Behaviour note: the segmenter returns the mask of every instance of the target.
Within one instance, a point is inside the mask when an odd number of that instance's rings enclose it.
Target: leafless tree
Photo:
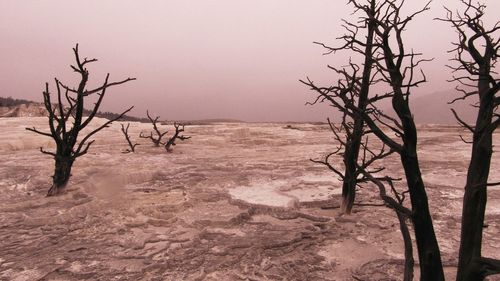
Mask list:
[[[362,112],[366,122],[375,135],[383,142],[399,154],[404,171],[411,201],[411,219],[413,224],[418,252],[421,272],[421,280],[444,280],[444,275],[438,242],[436,238],[428,204],[428,199],[420,169],[417,151],[417,131],[411,110],[409,106],[409,99],[412,89],[425,82],[426,78],[420,69],[421,78],[417,77],[419,64],[427,60],[419,58],[420,54],[405,50],[404,42],[402,35],[408,24],[415,16],[429,9],[430,2],[426,4],[424,8],[406,17],[400,14],[405,1],[386,1],[381,3],[381,13],[375,18],[376,26],[377,44],[381,50],[375,61],[385,82],[391,87],[392,93],[390,98],[397,118],[386,116],[379,112],[370,118]],[[380,124],[393,131],[395,135],[399,137],[400,143],[381,129]],[[393,123],[383,121],[377,115],[381,116]]]
[[[411,210],[405,206],[406,194],[409,192],[407,188],[400,193],[394,184],[395,181],[400,181],[401,179],[388,176],[374,176],[374,174],[379,174],[386,169],[385,167],[378,165],[377,161],[382,160],[392,155],[395,151],[387,148],[384,144],[379,148],[373,148],[369,141],[369,135],[365,134],[364,140],[360,141],[360,158],[356,168],[360,175],[356,179],[356,185],[361,186],[373,183],[379,189],[379,195],[383,202],[383,205],[395,211],[398,219],[404,244],[404,253],[405,257],[404,272],[404,281],[409,281],[413,280],[414,267],[413,250],[412,240],[407,222],[411,220]],[[339,146],[334,152],[327,155],[325,160],[313,160],[311,161],[325,165],[342,179],[343,175],[328,158],[342,151],[347,144],[344,129],[347,126],[345,117],[340,125],[336,127],[328,118],[328,123],[336,141]],[[392,195],[388,194],[386,186],[389,186]],[[345,84],[341,80],[339,84]],[[339,89],[344,88],[341,85]]]
[[[164,144],[160,140],[169,132],[167,131],[166,131],[162,133],[159,129],[157,125],[159,117],[160,116],[156,116],[154,119],[149,115],[149,111],[147,111],[147,116],[151,123],[152,123],[155,135],[154,137],[153,132],[152,133],[151,131],[149,136],[145,135],[143,135],[141,131],[140,136],[140,138],[144,138],[149,139],[153,142],[154,146],[160,146],[160,144]]]
[[[126,127],[122,124],[121,125],[121,130],[124,135],[125,138],[129,146],[129,148],[128,148],[121,153],[126,153],[135,152],[135,147],[140,144],[137,143],[133,144],[128,133],[128,128],[129,130],[130,123],[128,123]]]
[[[414,263],[412,242],[407,223],[407,221],[411,221],[411,210],[404,205],[407,189],[401,192],[396,189],[393,183],[397,179],[386,176],[374,176],[374,174],[378,174],[386,169],[382,167],[371,168],[376,162],[392,155],[396,151],[389,149],[383,144],[378,152],[368,144],[369,131],[365,130],[363,134],[365,140],[360,142],[360,158],[357,164],[356,170],[358,174],[356,178],[356,185],[361,187],[366,184],[373,183],[379,190],[379,194],[385,205],[395,211],[398,219],[405,247],[405,258],[404,281],[412,280]],[[314,90],[320,94],[318,98],[329,100],[332,105],[341,110],[344,114],[340,126],[335,126],[328,118],[328,123],[336,141],[339,146],[334,152],[328,154],[324,160],[316,160],[312,159],[313,162],[322,164],[326,166],[338,176],[343,182],[344,174],[332,162],[330,158],[335,155],[343,156],[343,149],[347,144],[347,140],[350,136],[348,132],[351,125],[346,120],[345,115],[357,115],[356,110],[353,109],[355,105],[350,97],[352,93],[357,91],[356,88],[349,87],[357,83],[348,80],[356,80],[356,75],[351,75],[346,69],[336,71],[344,74],[335,87],[323,88],[317,88],[311,80],[307,82]],[[351,63],[351,68],[354,74],[359,68]],[[394,196],[390,196],[387,191],[387,184]],[[381,96],[375,96],[374,99],[378,99]]]
[[[72,166],[76,158],[86,154],[94,141],[90,139],[94,134],[107,127],[114,121],[118,120],[133,108],[132,106],[117,117],[108,121],[86,134],[83,138],[79,139],[79,133],[90,124],[97,112],[108,88],[112,86],[119,85],[136,79],[130,78],[116,82],[109,82],[109,73],[108,73],[102,86],[92,89],[87,89],[87,83],[89,78],[89,74],[86,65],[98,60],[94,59],[89,59],[85,58],[81,61],[77,44],[73,49],[76,61],[76,65],[71,65],[71,68],[80,75],[80,82],[76,89],[68,87],[55,77],[55,84],[57,92],[57,105],[53,106],[49,89],[49,85],[47,82],[43,94],[45,108],[47,109],[48,115],[50,132],[44,132],[34,128],[25,128],[28,130],[52,138],[56,145],[56,151],[52,152],[39,148],[42,153],[53,156],[55,160],[55,169],[53,177],[53,183],[48,192],[47,196],[55,195],[62,191],[66,186],[71,175]],[[89,116],[85,119],[83,115],[86,98],[94,94],[98,96]],[[68,106],[63,105],[63,98]],[[70,124],[72,118],[72,126]]]
[[[372,78],[373,60],[373,54],[376,48],[373,43],[375,27],[375,23],[372,19],[376,12],[376,0],[368,0],[367,7],[364,11],[371,14],[367,16],[363,13],[360,17],[359,21],[353,23],[345,20],[343,26],[346,30],[346,34],[338,38],[345,42],[339,47],[330,47],[322,43],[314,42],[327,49],[326,55],[340,51],[349,51],[358,53],[364,57],[364,61],[361,80],[356,81],[357,93],[350,96],[352,104],[356,104],[358,109],[362,111],[367,109],[369,88],[374,82]],[[344,149],[342,153],[344,166],[342,180],[343,178],[341,211],[350,215],[355,199],[357,179],[360,173],[357,169],[360,148],[362,139],[365,134],[364,119],[359,115],[351,115],[349,116],[344,114],[343,128],[346,134]],[[360,38],[360,30],[366,30],[366,39]],[[324,101],[317,98],[312,104]],[[352,5],[357,6],[356,1],[349,1]],[[307,85],[310,83],[301,80],[302,83]],[[356,11],[361,11],[357,7]]]
[[[319,94],[319,99],[327,101],[333,106],[349,117],[360,116],[368,127],[370,132],[377,136],[388,148],[398,154],[404,170],[406,182],[411,203],[411,210],[408,214],[413,225],[420,264],[421,280],[445,280],[439,248],[435,234],[429,208],[427,195],[421,174],[417,152],[417,131],[408,102],[412,89],[426,81],[425,75],[418,69],[420,64],[427,60],[420,58],[420,53],[408,52],[405,47],[402,35],[408,24],[414,17],[429,9],[429,2],[423,8],[408,16],[403,16],[401,13],[404,1],[390,0],[379,1],[373,11],[369,1],[353,1],[349,2],[365,14],[369,21],[375,24],[374,48],[376,48],[373,59],[377,72],[371,77],[371,81],[378,81],[378,76],[389,88],[388,93],[377,95],[372,95],[367,101],[367,109],[360,109],[353,101],[353,96],[360,92],[361,79],[359,73],[360,67],[353,63],[341,69],[331,68],[342,77],[338,85],[331,87],[317,87],[309,78],[306,83]],[[394,110],[397,117],[391,117],[377,108],[376,102],[382,99],[390,99]]]
[[[192,138],[189,136],[180,135],[185,129],[185,125],[174,122],[174,125],[175,131],[173,135],[167,142],[165,145],[165,148],[168,153],[173,152],[173,150],[172,146],[175,146],[176,144],[176,140],[178,139],[182,141]]]
[[[498,93],[500,88],[500,79],[494,69],[498,56],[500,38],[494,38],[500,31],[500,22],[498,22],[490,29],[485,28],[482,19],[484,15],[485,5],[467,0],[460,0],[464,7],[463,12],[453,12],[447,8],[447,17],[441,20],[450,23],[458,33],[458,42],[454,43],[454,49],[450,51],[456,54],[453,60],[456,64],[450,67],[453,71],[454,75],[451,81],[458,82],[457,90],[463,95],[453,101],[472,97],[476,99],[478,112],[475,124],[471,125],[462,120],[453,109],[453,113],[458,122],[472,134],[472,141],[465,141],[472,144],[472,151],[468,171],[463,202],[461,238],[457,276],[456,280],[461,281],[483,280],[486,276],[500,273],[500,260],[483,257],[481,251],[488,187],[500,184],[488,182],[493,147],[492,138],[493,133],[498,127],[500,123],[500,115],[498,111],[500,100]]]

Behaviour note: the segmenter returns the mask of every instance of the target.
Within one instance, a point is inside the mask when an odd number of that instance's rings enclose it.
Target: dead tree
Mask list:
[[[129,130],[130,123],[128,123],[126,127],[122,124],[121,125],[121,130],[124,135],[127,142],[129,146],[130,147],[126,149],[121,153],[126,153],[135,152],[135,147],[140,144],[137,143],[133,144],[128,133],[128,128]]]
[[[413,281],[414,271],[413,244],[408,225],[408,223],[411,219],[412,210],[405,206],[406,194],[410,191],[406,188],[403,192],[399,192],[394,184],[395,181],[400,181],[401,179],[388,176],[377,176],[386,168],[382,166],[372,168],[376,162],[392,155],[395,151],[388,148],[382,142],[382,147],[377,150],[371,147],[368,134],[366,137],[360,143],[360,158],[356,168],[360,176],[356,178],[356,185],[361,186],[368,183],[373,183],[378,189],[380,198],[385,206],[393,210],[396,214],[399,224],[404,246],[404,270],[403,281]],[[348,143],[343,143],[339,133],[334,133],[337,141],[341,146]],[[390,187],[391,194],[387,192],[386,185]],[[329,121],[330,127],[335,130],[333,124]]]
[[[170,153],[174,151],[173,150],[172,146],[175,146],[176,144],[176,140],[178,139],[182,141],[192,138],[189,136],[180,135],[180,133],[184,132],[185,128],[185,125],[174,122],[174,125],[175,131],[173,135],[167,142],[165,145],[165,147],[166,151]]]
[[[463,95],[453,101],[472,97],[476,99],[478,112],[475,124],[471,125],[462,120],[454,110],[453,113],[459,123],[472,134],[472,151],[467,176],[463,201],[461,238],[457,276],[457,281],[483,280],[486,276],[500,273],[500,260],[483,257],[481,251],[488,187],[500,184],[488,182],[493,146],[492,137],[494,132],[500,124],[500,115],[498,111],[500,100],[498,93],[500,88],[500,79],[493,70],[497,61],[500,39],[492,37],[500,31],[500,22],[490,29],[485,28],[482,21],[484,15],[485,5],[467,0],[460,0],[465,7],[463,13],[454,13],[447,8],[447,17],[441,20],[450,23],[458,33],[458,42],[454,44],[455,66],[450,66],[455,74],[452,80],[460,84],[456,87]]]
[[[149,115],[149,111],[147,111],[147,116],[153,126],[154,132],[156,135],[155,137],[151,131],[149,136],[141,134],[143,133],[141,132],[139,137],[142,138],[150,139],[156,147],[160,146],[160,144],[164,145],[160,140],[169,132],[167,131],[166,131],[162,133],[159,129],[157,125],[158,120],[160,116],[156,116],[154,119]]]
[[[368,136],[372,133],[368,130],[364,130],[363,135],[365,140],[360,142],[360,158],[356,165],[356,186],[362,187],[364,185],[372,183],[378,188],[380,197],[383,201],[384,205],[392,209],[396,212],[400,227],[404,244],[405,261],[404,270],[404,281],[408,281],[412,280],[414,263],[412,242],[408,227],[407,222],[411,220],[411,209],[404,206],[405,196],[409,191],[398,192],[393,183],[396,179],[389,176],[373,176],[385,170],[385,167],[381,167],[372,168],[376,161],[381,160],[393,154],[396,150],[388,149],[383,143],[378,152],[368,144]],[[342,118],[339,126],[335,126],[328,118],[328,123],[335,140],[338,145],[337,149],[326,156],[324,160],[317,160],[311,159],[313,162],[325,165],[343,181],[345,174],[329,159],[336,155],[342,157],[352,130],[352,123],[348,121],[347,116],[353,116],[358,115],[358,109],[352,97],[359,91],[358,82],[362,79],[356,77],[360,67],[351,62],[349,68],[339,69],[329,67],[342,77],[338,81],[337,85],[326,87],[319,87],[312,81],[308,78],[307,82],[303,81],[319,94],[315,102],[328,102],[342,113]],[[382,98],[387,97],[388,94],[379,96],[369,97],[367,101],[371,104]],[[393,196],[390,196],[387,191],[386,185],[389,185]],[[369,109],[366,114],[375,110]]]
[[[404,281],[408,281],[413,280],[413,269],[414,265],[412,239],[407,224],[411,219],[411,210],[404,206],[405,196],[409,191],[398,192],[393,183],[396,179],[388,176],[376,177],[372,174],[380,173],[386,169],[382,167],[371,168],[377,161],[388,157],[395,152],[384,145],[377,151],[369,145],[368,140],[369,132],[365,130],[363,134],[365,140],[360,142],[360,158],[356,165],[356,170],[358,174],[356,178],[356,186],[361,186],[373,183],[379,190],[379,194],[385,206],[389,207],[395,211],[398,219],[404,244],[405,263],[404,268]],[[338,146],[336,150],[328,154],[324,160],[317,160],[311,159],[311,161],[325,165],[344,182],[344,174],[330,159],[334,155],[343,156],[342,152],[347,143],[351,126],[347,120],[346,115],[354,115],[357,113],[351,110],[344,102],[352,102],[350,95],[355,89],[349,88],[356,83],[348,82],[356,80],[355,70],[360,68],[353,66],[351,74],[346,70],[337,70],[338,73],[345,73],[339,81],[337,86],[325,88],[317,88],[311,80],[307,81],[319,94],[318,98],[321,100],[329,100],[332,105],[343,112],[343,117],[339,126],[335,126],[328,118],[328,123]],[[389,185],[393,196],[389,195],[387,191],[386,185]],[[374,96],[371,100],[375,101],[381,96]]]
[[[53,183],[48,192],[47,196],[55,195],[62,191],[66,186],[71,175],[72,166],[76,158],[86,154],[94,141],[90,139],[94,134],[107,127],[114,121],[118,120],[133,108],[132,106],[117,117],[108,121],[86,134],[83,138],[79,138],[79,133],[88,126],[95,116],[109,87],[122,84],[136,79],[130,78],[116,82],[109,82],[109,73],[108,73],[102,86],[92,89],[87,89],[87,84],[89,77],[89,73],[86,67],[87,64],[97,61],[96,59],[79,58],[78,45],[73,49],[76,61],[76,65],[71,65],[71,68],[80,75],[80,82],[76,89],[68,87],[55,77],[55,84],[57,92],[57,105],[53,107],[49,87],[47,82],[43,94],[44,104],[48,114],[50,132],[44,132],[34,128],[25,128],[28,130],[52,138],[56,145],[56,151],[52,152],[39,148],[42,153],[53,156],[55,160],[55,169],[53,177]],[[94,94],[98,96],[89,116],[85,119],[83,115],[86,98]],[[63,98],[68,105],[63,105]]]
[[[334,87],[317,87],[309,78],[306,83],[315,91],[320,94],[320,98],[326,100],[335,107],[350,116],[358,115],[363,118],[371,133],[375,135],[391,150],[398,154],[404,170],[406,182],[411,203],[410,219],[413,224],[421,272],[421,280],[445,280],[439,248],[435,234],[428,204],[428,199],[424,183],[422,179],[417,152],[417,131],[408,102],[411,90],[427,80],[422,71],[419,79],[418,74],[418,66],[427,60],[419,58],[420,54],[406,51],[402,34],[410,21],[419,14],[429,9],[429,2],[425,7],[410,15],[405,17],[400,14],[404,1],[386,0],[378,2],[373,14],[369,5],[363,5],[358,1],[351,1],[356,8],[364,12],[369,19],[375,23],[375,31],[374,46],[378,49],[373,58],[374,65],[377,69],[376,73],[389,89],[387,93],[369,98],[366,110],[360,110],[352,101],[352,95],[359,91],[360,80],[358,73],[359,67],[351,62],[347,68],[339,69],[332,68],[343,77],[344,82]],[[392,117],[377,109],[375,102],[386,98],[391,100],[393,108],[397,117]],[[371,77],[374,81],[379,79]]]
[[[350,51],[358,53],[364,57],[364,61],[361,80],[357,81],[359,88],[357,94],[352,96],[352,101],[360,111],[366,110],[368,99],[368,95],[370,87],[373,83],[372,76],[374,46],[373,44],[374,36],[375,23],[372,19],[375,14],[376,0],[369,0],[365,11],[371,15],[361,15],[359,21],[354,23],[344,20],[344,27],[348,33],[339,38],[345,43],[342,46],[333,48],[321,43],[314,42],[319,44],[327,49],[326,55],[339,51]],[[351,124],[345,123],[344,129],[346,133],[346,141],[342,155],[344,164],[342,192],[342,199],[341,209],[342,213],[350,214],[355,200],[357,182],[356,180],[360,172],[357,169],[359,153],[362,139],[365,133],[365,128],[363,119],[359,115],[343,116],[350,119]],[[359,30],[366,30],[366,39],[360,39]],[[356,1],[348,1],[352,4],[357,5]],[[361,9],[354,7],[358,11]]]
[[[417,151],[417,131],[411,110],[409,106],[409,97],[413,88],[426,81],[425,75],[421,72],[422,78],[416,78],[419,64],[427,60],[418,58],[419,54],[406,51],[402,35],[408,23],[417,15],[429,9],[429,3],[422,9],[406,17],[400,15],[404,1],[383,1],[384,9],[382,14],[377,19],[375,32],[377,36],[377,44],[382,51],[375,60],[382,76],[392,90],[391,102],[397,118],[385,117],[393,122],[389,127],[396,135],[400,137],[401,143],[396,142],[393,138],[382,131],[372,118],[364,118],[370,128],[379,139],[399,154],[404,170],[412,207],[411,217],[414,229],[419,258],[421,273],[421,280],[444,280],[444,275],[439,247],[435,234],[428,204],[428,199],[420,169]]]

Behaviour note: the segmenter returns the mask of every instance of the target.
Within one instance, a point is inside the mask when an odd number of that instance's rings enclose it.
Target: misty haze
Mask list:
[[[497,64],[500,41],[500,1],[438,0],[429,2],[396,0],[306,1],[94,1],[4,1],[0,1],[0,156],[0,280],[30,281],[37,280],[388,280],[456,281],[500,280],[500,158],[498,154],[500,114],[500,78]]]

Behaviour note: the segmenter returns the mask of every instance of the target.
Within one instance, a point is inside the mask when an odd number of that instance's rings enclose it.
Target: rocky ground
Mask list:
[[[53,167],[53,159],[37,151],[40,146],[49,149],[53,146],[48,138],[26,131],[24,127],[46,128],[46,117],[23,117],[19,118],[0,118],[0,235],[0,280],[315,280],[402,280],[402,241],[394,212],[384,207],[355,206],[352,216],[338,216],[340,182],[325,167],[310,162],[308,158],[320,158],[336,147],[325,125],[295,124],[289,129],[283,124],[218,124],[186,127],[191,139],[177,145],[173,153],[154,147],[144,139],[138,139],[139,131],[149,132],[149,124],[131,123],[131,137],[140,143],[135,154],[123,154],[126,144],[117,124],[100,133],[89,153],[76,161],[71,181],[66,193],[56,197],[45,197]],[[420,158],[436,229],[448,277],[452,280],[457,260],[462,193],[470,148],[460,141],[458,127],[427,125],[420,128]],[[484,240],[484,254],[500,257],[500,190],[491,188],[488,204]],[[358,197],[360,204],[380,203],[374,188],[363,188]],[[402,175],[397,159],[391,158],[383,163],[393,175]],[[491,180],[500,180],[498,169],[500,158],[494,154]]]

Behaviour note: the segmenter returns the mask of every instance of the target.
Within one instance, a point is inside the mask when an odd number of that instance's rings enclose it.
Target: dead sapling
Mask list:
[[[121,130],[124,135],[127,142],[129,146],[130,147],[121,152],[124,153],[128,153],[135,152],[135,147],[140,144],[137,143],[133,144],[128,133],[128,128],[129,130],[130,123],[128,123],[126,127],[122,124],[121,125]]]
[[[149,115],[149,111],[147,111],[147,116],[153,126],[154,132],[155,133],[151,132],[149,136],[145,135],[141,132],[139,136],[141,138],[150,139],[153,143],[154,146],[158,147],[163,144],[161,141],[164,136],[169,132],[167,131],[166,131],[162,133],[159,129],[157,125],[159,117],[160,116],[156,116],[154,119]]]
[[[325,54],[330,54],[342,51],[354,52],[360,54],[364,59],[363,67],[360,78],[356,83],[356,94],[351,96],[351,101],[359,110],[364,111],[368,104],[368,99],[370,87],[377,82],[372,79],[373,71],[373,53],[379,48],[374,44],[375,26],[375,19],[372,17],[378,12],[376,4],[376,0],[367,0],[364,6],[364,10],[359,9],[356,2],[348,2],[354,6],[355,13],[361,11],[359,18],[354,23],[343,19],[343,26],[347,32],[339,38],[343,42],[341,46],[337,47],[330,47],[322,43],[314,42],[327,50]],[[359,173],[356,169],[358,160],[361,141],[365,133],[365,127],[364,120],[358,115],[352,115],[348,117],[352,122],[346,132],[347,140],[342,156],[344,165],[343,171],[342,198],[341,211],[346,214],[350,214],[355,201],[356,187],[356,178]],[[309,82],[300,81],[307,85]]]
[[[58,194],[66,187],[70,177],[73,163],[77,158],[86,154],[94,141],[89,139],[95,134],[108,126],[113,122],[121,118],[134,107],[131,107],[123,112],[118,116],[91,130],[81,139],[79,133],[89,125],[95,116],[109,87],[126,83],[136,78],[129,78],[116,82],[109,82],[109,72],[102,85],[94,89],[87,89],[87,83],[89,79],[89,74],[86,65],[98,60],[94,59],[80,58],[78,44],[73,49],[76,61],[76,65],[71,65],[71,67],[80,77],[80,81],[77,88],[71,88],[55,78],[55,84],[57,92],[57,100],[58,104],[53,105],[51,99],[51,94],[49,90],[49,84],[45,83],[45,89],[43,93],[44,103],[45,107],[48,112],[48,120],[50,132],[44,132],[34,128],[25,128],[28,130],[53,139],[56,145],[56,152],[45,151],[41,146],[40,151],[45,154],[50,155],[55,158],[55,166],[52,185],[48,191],[47,196],[52,196]],[[94,95],[98,97],[86,119],[84,117],[84,103],[87,97]],[[63,99],[65,99],[65,105],[63,105]]]
[[[185,125],[174,122],[175,132],[171,138],[169,139],[165,145],[165,147],[166,151],[170,153],[174,151],[173,150],[172,146],[175,146],[176,144],[176,140],[178,139],[182,141],[192,138],[189,136],[180,135],[185,129]]]

